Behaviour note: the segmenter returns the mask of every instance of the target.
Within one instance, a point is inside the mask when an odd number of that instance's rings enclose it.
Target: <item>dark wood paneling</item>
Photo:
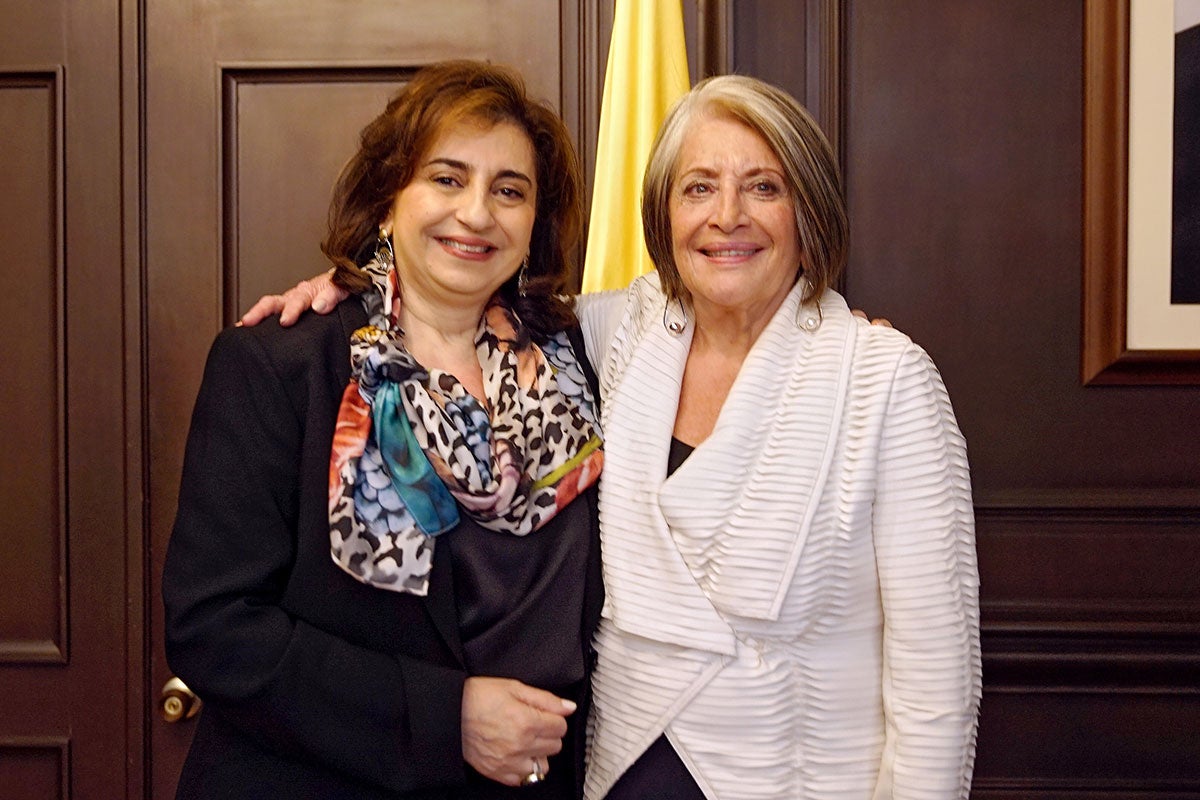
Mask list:
[[[259,297],[329,268],[318,247],[325,230],[329,195],[347,156],[355,150],[359,133],[412,71],[394,68],[375,70],[335,69],[228,69],[223,70],[222,163],[225,325],[231,324]],[[318,127],[310,121],[320,118],[328,121]]]
[[[1200,797],[1200,744],[1196,723],[1200,712],[1200,590],[1200,509],[1193,491],[1149,495],[1125,491],[1109,494],[1046,492],[987,497],[976,509],[983,602],[984,671],[987,689],[982,718],[975,798],[1030,797],[1064,798]]]
[[[1145,631],[1189,633],[1200,637],[1200,562],[1200,506],[1119,506],[1081,501],[1077,496],[1065,495],[1062,499],[1078,501],[1054,506],[990,506],[977,504],[976,515],[982,585],[986,585],[985,608],[995,609],[991,621],[1018,624],[1040,618],[1059,627],[1088,624],[1115,631],[1122,626]],[[1023,603],[1037,602],[1036,614],[1019,611]]]
[[[139,379],[138,240],[125,238],[137,225],[137,126],[125,137],[121,128],[130,101],[122,91],[122,68],[137,70],[122,49],[122,0],[26,3],[0,0],[0,187],[0,284],[0,336],[4,379],[0,434],[5,446],[0,488],[3,509],[0,621],[3,656],[0,660],[0,768],[0,793],[14,800],[66,796],[106,800],[133,795],[139,784],[141,721],[140,699],[142,540],[140,528]]]
[[[1194,485],[1200,480],[1200,453],[1195,432],[1196,389],[1081,388],[1078,374],[1082,232],[1082,6],[1078,3],[1025,1],[975,3],[925,0],[896,4],[856,0],[848,12],[848,185],[853,233],[847,292],[852,303],[890,318],[930,351],[946,379],[969,446],[976,486],[987,491],[1052,488],[1165,488]]]
[[[845,25],[843,18],[845,4],[839,0],[731,0],[731,60],[733,71],[747,73],[782,87],[804,103],[825,132],[835,150],[841,155],[844,123],[843,92],[844,37]]]
[[[64,435],[62,366],[59,355],[63,346],[63,295],[62,76],[59,68],[45,71],[0,73],[0,167],[0,242],[4,242],[5,259],[21,266],[23,292],[0,292],[0,336],[6,380],[0,408],[0,436],[10,455],[0,460],[0,486],[4,486],[7,513],[0,525],[0,585],[8,596],[21,598],[21,602],[0,605],[0,663],[63,663],[67,657],[66,560],[63,447]]]
[[[1023,790],[1031,793],[1007,796],[1064,798],[1087,793],[1097,797],[1155,797],[1161,800],[1200,796],[1200,738],[1195,735],[1196,720],[1200,714],[1200,693],[1111,691],[1037,692],[991,692],[985,696],[981,726],[981,743],[990,742],[992,747],[981,747],[977,759],[974,798],[990,797],[995,790]]]
[[[5,797],[11,796],[7,792],[20,792],[20,797],[37,798],[41,800],[51,800],[70,797],[70,748],[68,740],[61,738],[0,736],[0,787],[5,787]]]

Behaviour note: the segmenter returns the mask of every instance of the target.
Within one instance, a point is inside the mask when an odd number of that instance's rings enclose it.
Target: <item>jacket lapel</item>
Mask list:
[[[796,287],[778,310],[744,362],[711,434],[664,485],[660,497],[661,510],[694,575],[715,607],[724,614],[776,620],[802,552],[829,470],[841,420],[855,329],[837,294],[822,298],[822,311],[800,305],[801,284]],[[718,566],[710,554],[720,553]]]
[[[614,350],[605,361],[602,380],[606,462],[601,487],[600,512],[607,616],[621,630],[654,640],[717,653],[733,654],[736,646],[733,634],[703,591],[674,541],[660,508],[659,495],[664,482],[683,369],[691,342],[692,326],[673,334],[664,323],[664,296],[644,278],[631,285],[626,321],[614,336]]]

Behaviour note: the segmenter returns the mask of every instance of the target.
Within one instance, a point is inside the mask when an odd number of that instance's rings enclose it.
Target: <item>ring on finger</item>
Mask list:
[[[546,772],[541,767],[540,761],[538,758],[532,759],[532,771],[521,779],[521,786],[530,786],[544,781],[546,777]]]

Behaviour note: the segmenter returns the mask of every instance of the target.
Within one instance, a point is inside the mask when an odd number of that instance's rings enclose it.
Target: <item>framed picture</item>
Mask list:
[[[1182,270],[1200,270],[1200,264],[1172,258],[1173,230],[1185,217],[1172,208],[1176,16],[1200,0],[1089,0],[1084,5],[1084,201],[1081,377],[1084,384],[1200,384],[1200,303],[1173,289]]]

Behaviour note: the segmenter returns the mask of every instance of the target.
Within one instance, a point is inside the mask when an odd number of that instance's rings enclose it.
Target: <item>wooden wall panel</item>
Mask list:
[[[1024,506],[977,505],[976,512],[982,583],[988,587],[984,606],[993,624],[1031,624],[1039,619],[1062,627],[1073,625],[1123,632],[1184,632],[1200,636],[1200,514],[1198,507],[1150,507],[1102,505],[1065,495],[1056,507],[1028,500]],[[1037,606],[1030,611],[1023,608],[1032,602]]]
[[[67,739],[38,737],[15,737],[5,736],[0,738],[0,787],[5,787],[5,791],[19,791],[21,797],[38,798],[45,800],[64,799],[70,797],[70,748]]]
[[[277,291],[329,267],[318,246],[325,230],[331,188],[348,156],[355,151],[359,132],[383,107],[412,71],[399,68],[372,70],[310,69],[227,69],[223,71],[222,158],[225,324],[232,324],[259,296]],[[310,120],[319,117],[329,122],[314,126]]]
[[[0,73],[0,204],[0,241],[5,243],[4,259],[22,265],[22,291],[0,291],[0,345],[3,349],[4,389],[0,406],[0,441],[5,442],[6,456],[0,460],[0,483],[9,499],[0,529],[0,585],[9,596],[22,598],[20,603],[0,604],[0,662],[63,662],[66,657],[66,571],[63,470],[63,386],[60,356],[62,345],[62,154],[61,70]]]
[[[0,385],[0,440],[5,448],[0,463],[0,553],[0,793],[8,800],[69,796],[103,800],[135,795],[140,778],[141,739],[140,674],[143,551],[140,524],[140,336],[138,223],[138,127],[122,132],[124,113],[137,106],[137,85],[122,93],[122,67],[136,70],[138,60],[121,47],[137,38],[122,37],[122,0],[24,2],[0,0],[0,286]]]
[[[981,729],[982,740],[993,745],[980,748],[972,797],[977,800],[995,797],[1032,798],[1152,798],[1175,800],[1200,797],[1200,737],[1195,736],[1195,722],[1200,714],[1200,695],[1194,693],[1117,691],[1024,692],[990,691],[985,698]]]

